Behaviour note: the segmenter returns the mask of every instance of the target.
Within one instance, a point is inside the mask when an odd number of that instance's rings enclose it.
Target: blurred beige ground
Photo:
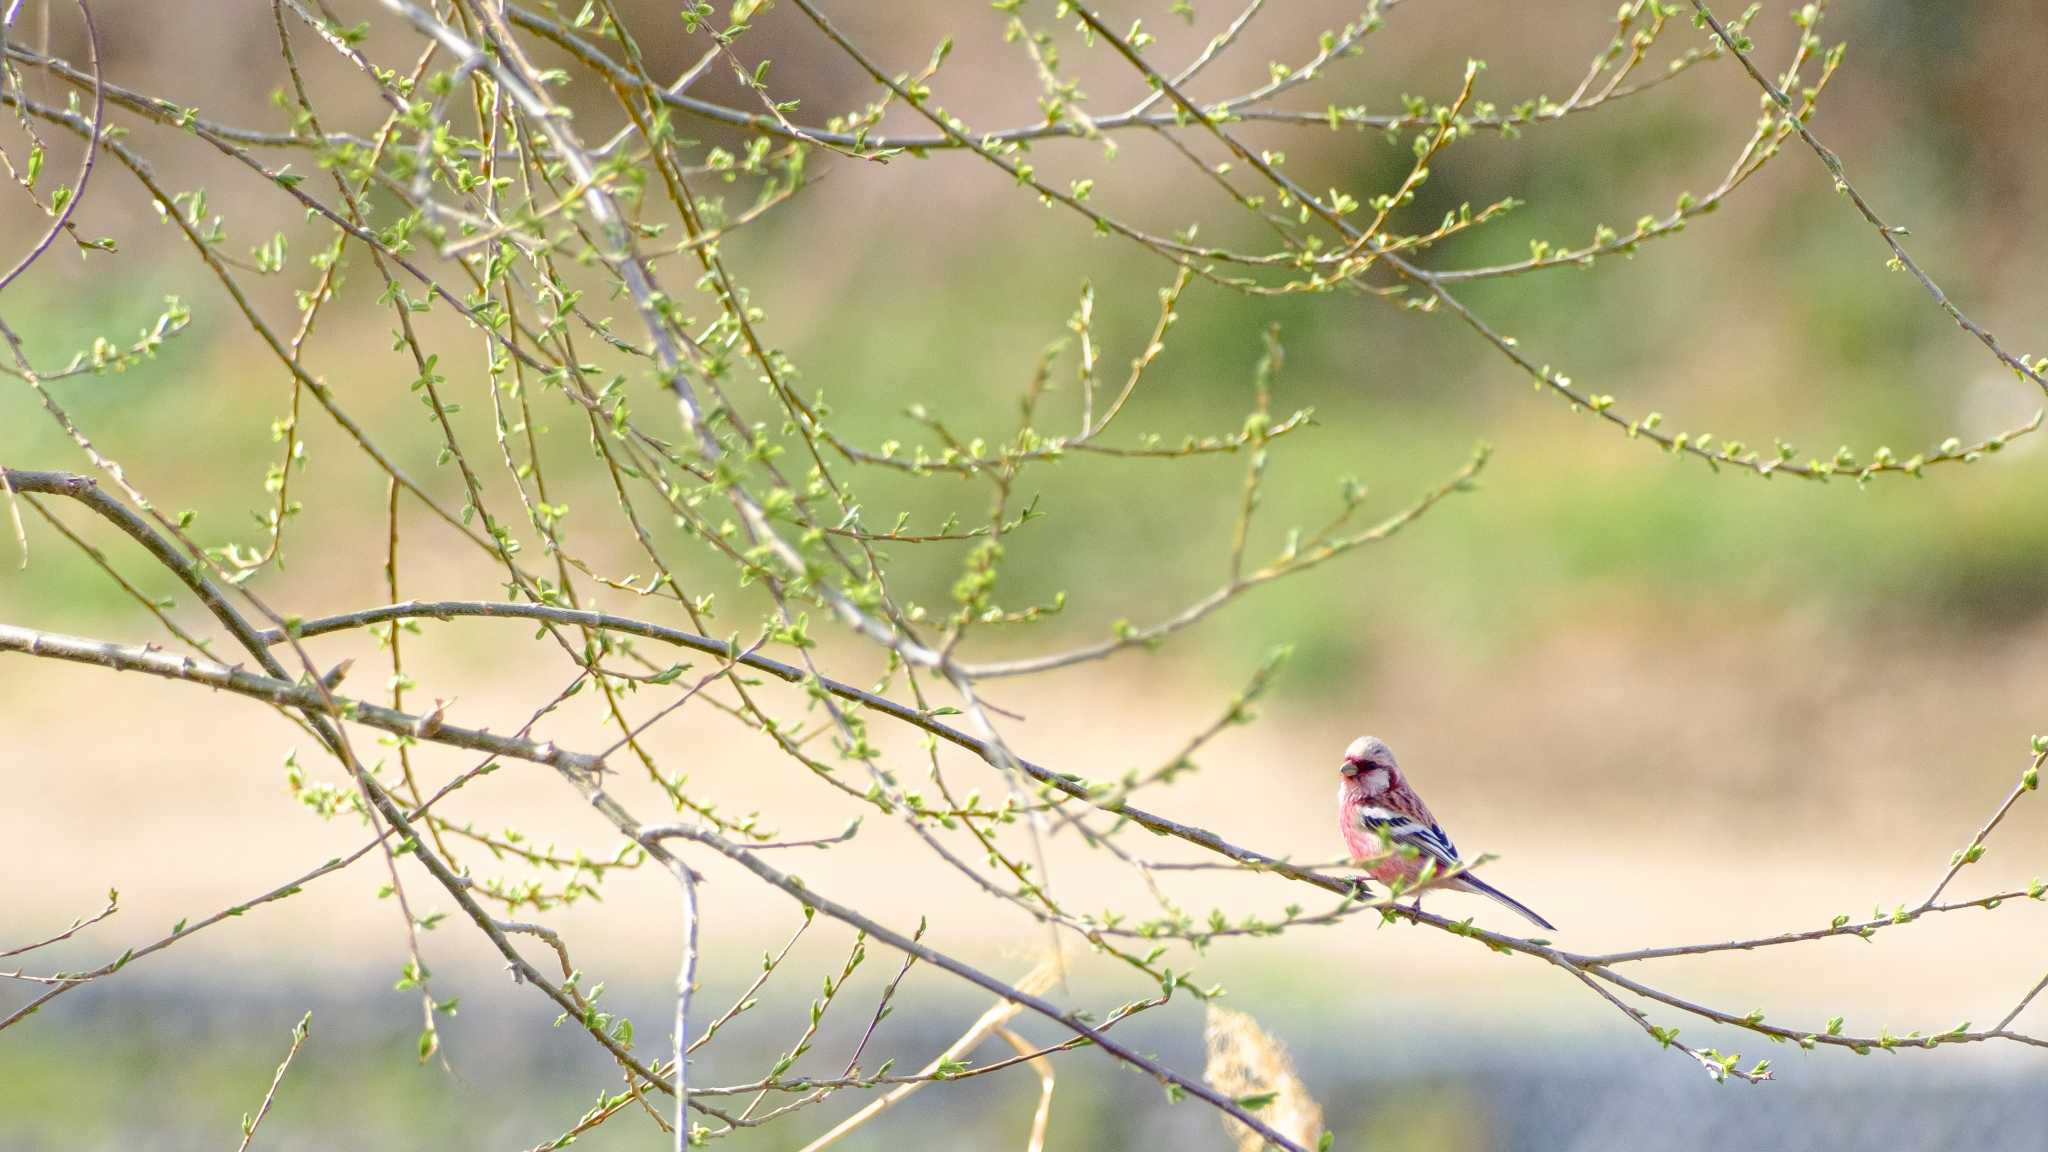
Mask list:
[[[1368,728],[1393,743],[1464,850],[1501,854],[1488,876],[1560,924],[1559,942],[1586,952],[1734,938],[1822,926],[1834,915],[1917,903],[2019,775],[2031,687],[2048,631],[2008,636],[1989,651],[1916,650],[1910,673],[1831,626],[1789,617],[1745,636],[1670,623],[1654,647],[1574,628],[1475,664],[1410,649],[1382,659],[1330,708],[1274,707],[1203,755],[1201,772],[1147,803],[1249,846],[1306,860],[1335,856],[1331,759],[1349,737]],[[91,933],[90,956],[146,941],[170,924],[244,899],[362,841],[357,827],[321,822],[287,796],[280,763],[290,730],[246,701],[89,669],[12,661],[0,686],[11,794],[0,818],[10,866],[7,937],[58,927],[120,887],[123,913]],[[1662,987],[1812,1026],[1836,1013],[1901,1034],[1996,1018],[2040,973],[2048,916],[2027,902],[1889,931],[1870,943],[1842,940],[1645,967]],[[1370,980],[1437,1014],[1517,1017],[1594,1030],[1623,1027],[1611,1011],[1548,968],[1434,933],[1353,921],[1251,945],[1221,944],[1198,971],[1256,990],[1326,976]],[[1054,692],[1022,683],[994,697],[1005,708],[1054,721],[1010,726],[1019,750],[1045,764],[1098,777],[1163,759],[1230,694],[1230,686],[1178,673],[1172,659],[1137,654],[1084,670]],[[1047,945],[1045,929],[977,895],[889,821],[869,812],[857,841],[828,855],[782,851],[777,863],[900,928],[930,915],[934,940],[1003,971],[1024,966]],[[216,928],[150,964],[391,970],[403,960],[396,909],[371,897],[385,876],[375,856],[289,900]],[[803,823],[779,829],[789,839],[835,833],[854,809],[728,721],[685,714],[654,729],[651,746],[732,812],[779,801]],[[673,964],[674,894],[663,875],[618,875],[604,899],[555,916],[584,965],[616,981],[658,982]],[[458,796],[451,812],[601,855],[615,846],[577,797],[544,768],[511,764]],[[520,680],[522,625],[428,624],[430,638],[454,638],[463,692],[451,718],[522,716],[559,686]],[[712,970],[743,969],[796,922],[788,899],[713,861],[704,921]],[[1151,905],[1129,873],[1066,835],[1051,845],[1054,888],[1077,906],[1143,912]],[[1960,898],[2023,884],[2047,814],[2028,796],[1950,892]],[[1197,872],[1166,879],[1189,910],[1276,911],[1303,896],[1281,881]],[[435,966],[481,974],[498,967],[459,925],[426,938]],[[538,731],[571,747],[597,740],[591,702],[580,698]],[[1444,894],[1433,909],[1516,931],[1491,904]],[[990,769],[949,756],[953,786],[999,793]],[[437,782],[475,759],[434,749],[418,758],[423,778]],[[1199,858],[1135,831],[1125,843],[1157,859]],[[914,747],[884,729],[908,787],[919,783]],[[426,694],[459,671],[423,661],[415,672]],[[661,809],[628,775],[618,791],[654,819]],[[408,871],[414,900],[442,907],[425,875]],[[328,659],[353,641],[327,637],[316,650]],[[469,852],[480,872],[511,872]]]

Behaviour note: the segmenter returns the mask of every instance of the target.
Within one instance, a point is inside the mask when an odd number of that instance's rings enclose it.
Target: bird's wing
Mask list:
[[[1367,832],[1385,835],[1394,846],[1410,845],[1437,861],[1440,869],[1462,866],[1456,847],[1438,824],[1423,821],[1385,808],[1367,805],[1358,809],[1358,821]]]

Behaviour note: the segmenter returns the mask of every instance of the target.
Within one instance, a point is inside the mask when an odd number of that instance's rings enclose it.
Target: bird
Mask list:
[[[1412,885],[1432,863],[1434,876],[1464,868],[1456,848],[1410,784],[1389,747],[1377,737],[1361,736],[1346,748],[1340,771],[1339,806],[1340,828],[1351,857],[1380,883]],[[1472,874],[1460,871],[1441,882],[1441,887],[1489,896],[1544,930],[1556,930],[1544,917]]]

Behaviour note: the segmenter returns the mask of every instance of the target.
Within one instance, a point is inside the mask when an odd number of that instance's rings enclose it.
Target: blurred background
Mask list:
[[[1453,320],[1340,297],[1246,297],[1197,283],[1120,429],[1179,439],[1238,429],[1268,324],[1287,348],[1275,407],[1315,409],[1315,426],[1276,443],[1253,556],[1332,513],[1347,475],[1388,515],[1452,474],[1479,440],[1495,446],[1482,483],[1383,544],[1246,598],[1165,647],[997,687],[1014,745],[1035,761],[1100,779],[1162,763],[1222,709],[1274,647],[1293,648],[1254,724],[1225,734],[1153,808],[1298,860],[1335,857],[1329,769],[1360,731],[1387,739],[1465,851],[1499,854],[1487,875],[1559,924],[1558,942],[1587,953],[1811,928],[1921,900],[2023,769],[2043,712],[2048,464],[2031,439],[1976,464],[1859,485],[1716,474],[1571,413]],[[1559,972],[1437,933],[1354,921],[1172,957],[1284,1040],[1344,1148],[2037,1147],[2040,1062],[2011,1047],[1896,1053],[1798,1052],[1659,1012],[1692,1042],[1774,1059],[1778,1083],[1716,1085]],[[442,1065],[415,1066],[418,1001],[392,989],[405,944],[373,859],[61,999],[0,1037],[0,1147],[217,1147],[235,1138],[305,1010],[314,1031],[259,1139],[270,1147],[529,1147],[567,1129],[616,1074],[461,925],[425,936],[439,995],[461,994]],[[1796,145],[1710,215],[1632,258],[1469,286],[1463,298],[1539,361],[1680,429],[1818,454],[1925,451],[2026,423],[2042,400],[1946,318]],[[1108,377],[1144,347],[1171,267],[1038,202],[979,159],[945,153],[875,165],[815,154],[812,185],[722,246],[769,334],[856,441],[930,442],[903,409],[917,401],[961,435],[1006,436],[1041,349],[1061,336],[1086,281]],[[291,729],[248,704],[90,669],[8,658],[0,680],[0,949],[50,934],[122,890],[119,915],[42,954],[38,969],[91,967],[357,846],[362,829],[303,809],[284,784]],[[1885,0],[1831,14],[1820,34],[1850,44],[1813,127],[1951,297],[2014,351],[2038,351],[2047,245],[2033,89],[2048,13],[2024,0],[1937,7]],[[80,424],[162,508],[194,509],[201,540],[252,544],[290,383],[129,174],[102,162],[79,219],[118,256],[59,246],[0,302],[38,364],[60,366],[99,337],[126,344],[179,295],[192,323],[151,363],[51,386]],[[1649,92],[1506,139],[1480,135],[1441,157],[1406,227],[1512,195],[1526,205],[1433,253],[1442,269],[1525,258],[1532,240],[1577,244],[1716,185],[1756,122],[1757,91],[1732,61],[1713,61]],[[1068,593],[1063,614],[972,648],[976,659],[1049,652],[1166,616],[1223,582],[1243,461],[1228,454],[1194,462],[1071,461],[1025,474],[1047,515],[1013,540],[1000,599],[1013,608]],[[1682,996],[1793,1026],[1900,1034],[1995,1022],[2042,975],[2048,917],[2025,903],[1850,940],[1660,964],[1642,974]],[[1479,94],[1502,105],[1568,94],[1612,34],[1613,3],[1405,2],[1353,58],[1275,104],[1399,111],[1403,94],[1450,100],[1467,57],[1485,59]],[[96,3],[108,77],[240,126],[286,128],[269,95],[284,82],[267,5]],[[383,480],[309,404],[304,504],[261,594],[306,616],[383,602]],[[874,817],[853,845],[787,866],[1003,976],[1021,976],[1050,944],[1043,929],[910,856],[915,843]],[[979,130],[1037,121],[1038,80],[987,5],[837,5],[833,19],[893,70],[915,70],[951,35],[935,98]],[[408,470],[460,502],[362,261],[308,359]],[[549,919],[657,1048],[676,948],[672,885],[635,871]],[[788,838],[833,834],[857,811],[714,712],[657,728],[652,745],[729,811],[765,808]],[[1050,1148],[1230,1147],[1214,1115],[1086,1052],[1059,1057]],[[435,623],[408,661],[423,691],[509,730],[569,677],[523,625]],[[1050,184],[1096,178],[1096,205],[1162,233],[1197,222],[1219,243],[1247,228],[1156,139],[1127,133],[1113,158],[1096,142],[1040,143],[1030,156]],[[237,254],[285,231],[293,269],[257,283],[277,324],[328,232],[198,143],[137,122],[134,142],[169,188],[205,188]],[[0,569],[0,621],[133,642],[160,636],[92,563],[32,518],[30,563]],[[1021,1147],[1037,1087],[1023,1070],[921,1093],[843,1146]],[[820,923],[696,1074],[705,1083],[748,1082],[795,1040],[818,981],[845,962],[848,935]],[[728,1004],[797,926],[795,908],[733,870],[707,865],[705,1006]],[[811,123],[874,98],[863,77],[791,9],[761,15],[740,50]],[[1246,125],[1307,187],[1391,188],[1407,170],[1406,144],[1371,133]],[[555,782],[521,765],[469,799],[465,815],[597,855],[615,846]],[[1196,88],[1206,98],[1247,91],[1357,12],[1302,2],[1266,10]],[[915,972],[881,1037],[907,1066],[933,1057],[986,1006],[940,973]],[[88,468],[26,386],[0,385],[0,459],[15,468]],[[407,596],[497,596],[490,566],[408,520]],[[2047,813],[2023,800],[1952,895],[2022,887],[2038,870]],[[859,474],[866,499],[923,525],[986,514],[986,487]],[[899,959],[876,947],[802,1070],[833,1074]],[[1207,3],[1190,29],[1162,3],[1103,5],[1118,27],[1142,16],[1176,68],[1238,11]],[[1067,836],[1050,846],[1054,884],[1141,906],[1143,888]],[[1173,882],[1190,907],[1278,913],[1289,886],[1195,872]],[[1179,1002],[1126,1027],[1176,1067],[1200,1067],[1200,1011]],[[658,76],[695,59],[672,6],[626,2]],[[1143,96],[1124,69],[1070,42],[1067,60],[1099,113]],[[326,119],[373,127],[376,101],[300,35],[309,73],[336,93]],[[1149,990],[1080,957],[1061,1000],[1106,1009]],[[735,1148],[796,1149],[856,1105],[836,1098],[803,1119],[729,1138]],[[903,588],[942,604],[960,554],[901,550]],[[472,407],[458,424],[491,459],[480,363],[441,366]],[[1779,3],[1751,25],[1761,62],[1785,60],[1795,28]],[[8,263],[47,221],[15,193],[0,212]],[[585,1138],[600,1149],[655,1146],[652,1123],[627,1117]],[[74,11],[50,5],[51,51],[83,60]],[[829,635],[824,660],[859,681],[874,657]],[[391,63],[412,49],[378,16],[363,51]],[[1705,40],[1676,17],[1646,71]],[[557,496],[596,517],[611,500],[595,476]],[[568,746],[599,719],[580,702],[545,733]],[[1446,895],[1441,910],[1514,932],[1493,907]],[[752,98],[716,68],[695,93],[737,107]],[[313,651],[381,663],[366,637],[336,636]],[[172,591],[130,548],[122,567],[153,595]],[[560,475],[587,452],[560,410]],[[593,532],[586,551],[630,570],[631,552]],[[745,136],[682,119],[680,131],[734,147]],[[48,171],[69,173],[77,151],[53,135]],[[917,773],[917,746],[890,732],[884,748]],[[563,98],[603,107],[581,75]]]

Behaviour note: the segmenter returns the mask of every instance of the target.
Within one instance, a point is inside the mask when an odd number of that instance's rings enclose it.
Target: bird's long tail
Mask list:
[[[1511,909],[1542,929],[1554,931],[1556,927],[1529,908],[1477,877],[1468,873],[1456,877],[1457,881],[1465,886],[1470,890],[1489,897]]]

